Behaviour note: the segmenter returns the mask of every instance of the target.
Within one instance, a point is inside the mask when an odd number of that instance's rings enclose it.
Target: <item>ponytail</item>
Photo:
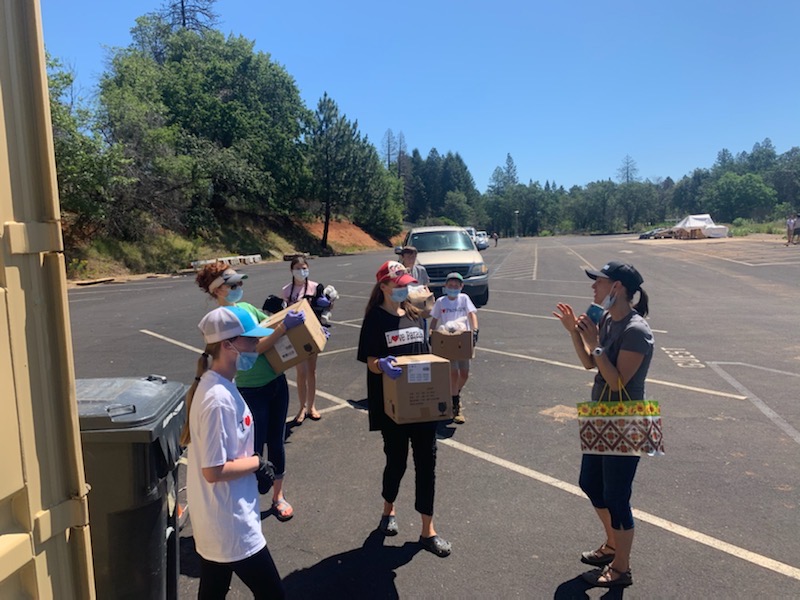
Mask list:
[[[197,362],[195,379],[187,392],[185,399],[187,409],[186,414],[186,418],[181,432],[180,441],[181,446],[187,447],[191,442],[189,419],[192,404],[195,393],[202,376],[208,369],[208,358],[214,358],[218,355],[221,344],[218,342],[213,344],[208,344]]]
[[[643,317],[646,317],[649,311],[649,298],[646,292],[641,288],[639,288],[640,297],[638,303],[632,308]]]

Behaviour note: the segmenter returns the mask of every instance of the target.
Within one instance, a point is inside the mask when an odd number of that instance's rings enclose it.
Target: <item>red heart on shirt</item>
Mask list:
[[[392,341],[396,342],[397,340],[398,342],[399,337],[400,336],[392,336]]]
[[[245,425],[248,427],[251,425],[251,417],[248,415],[247,415],[244,420]]]

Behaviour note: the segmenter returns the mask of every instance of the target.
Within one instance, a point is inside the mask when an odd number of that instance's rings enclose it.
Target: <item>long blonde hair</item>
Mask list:
[[[221,348],[221,342],[215,342],[217,343],[207,344],[204,351],[201,355],[197,362],[196,373],[195,379],[187,392],[185,400],[187,409],[186,414],[186,419],[181,432],[180,440],[180,444],[185,447],[191,443],[191,439],[189,423],[189,417],[194,396],[202,375],[209,369],[209,358],[213,359],[218,356]]]

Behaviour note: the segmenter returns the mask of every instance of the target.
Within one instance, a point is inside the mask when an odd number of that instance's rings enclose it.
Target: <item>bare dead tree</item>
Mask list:
[[[214,10],[215,0],[167,0],[158,14],[175,29],[181,28],[201,32],[214,28],[219,22],[219,16]]]

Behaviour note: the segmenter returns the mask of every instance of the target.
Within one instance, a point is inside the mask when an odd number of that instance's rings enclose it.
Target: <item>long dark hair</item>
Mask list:
[[[365,316],[372,310],[383,303],[384,299],[384,293],[380,286],[381,286],[381,282],[376,283],[371,292],[365,310]],[[413,306],[408,300],[401,302],[400,306],[412,320],[418,320],[421,316],[420,310]]]

